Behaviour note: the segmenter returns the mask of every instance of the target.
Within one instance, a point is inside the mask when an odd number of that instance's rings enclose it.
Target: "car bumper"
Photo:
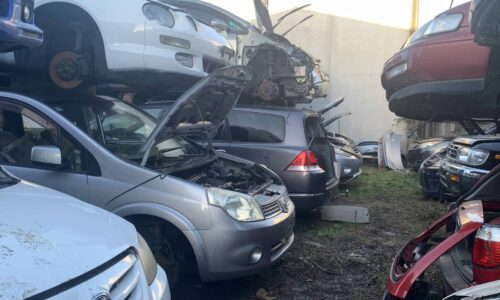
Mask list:
[[[450,162],[444,162],[439,171],[441,188],[443,188],[444,192],[455,198],[459,197],[471,190],[472,188],[480,178],[489,173],[489,171],[484,170],[470,167]]]
[[[205,76],[215,69],[208,64],[215,65],[221,67],[232,64],[230,58],[224,55],[224,45],[209,37],[199,36],[199,33],[194,33],[187,29],[185,31],[173,30],[160,25],[153,24],[149,24],[144,47],[144,62],[146,70],[155,70],[161,72],[168,72],[201,78]],[[189,49],[174,46],[165,42],[169,38],[181,39],[189,43]],[[189,57],[192,61],[192,66],[181,65],[178,55]]]
[[[361,168],[362,166],[362,159],[355,157],[349,157],[338,155],[335,157],[340,164],[340,182],[344,184],[344,183],[348,183],[352,181],[358,177],[362,172]]]
[[[0,46],[0,52],[4,52],[30,47],[36,47],[41,45],[43,41],[43,32],[37,27],[31,24],[26,23],[13,20],[9,19],[0,18],[0,39],[2,42]]]
[[[151,299],[154,300],[169,300],[171,299],[171,295],[167,276],[164,270],[159,266],[158,267],[157,274],[155,278],[151,284],[150,285],[151,295]]]
[[[239,222],[232,219],[221,208],[209,206],[213,222],[211,230],[200,230],[199,232],[202,238],[207,258],[207,269],[200,269],[200,276],[203,281],[212,281],[223,280],[241,277],[257,273],[267,269],[284,255],[293,243],[295,237],[293,231],[295,220],[295,208],[293,202],[289,201],[288,211],[263,221],[251,222]],[[255,263],[250,262],[251,253],[258,248],[263,252],[259,261]]]
[[[440,195],[440,183],[439,168],[420,168],[419,172],[420,180],[420,185],[423,193],[426,197],[438,199]]]
[[[339,195],[339,188],[338,190],[339,182],[339,178],[332,178],[327,184],[324,192],[320,193],[294,193],[288,194],[294,203],[297,211],[310,211],[322,206],[326,203],[333,200],[337,199]]]

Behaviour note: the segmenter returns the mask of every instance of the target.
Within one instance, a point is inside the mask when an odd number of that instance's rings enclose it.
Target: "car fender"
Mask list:
[[[184,216],[179,212],[169,207],[155,203],[145,202],[138,202],[129,204],[116,208],[112,212],[123,218],[134,215],[144,215],[157,217],[173,225],[182,232],[189,242],[195,255],[200,272],[200,275],[203,279],[203,270],[207,270],[208,264],[207,251],[202,237],[193,224]]]

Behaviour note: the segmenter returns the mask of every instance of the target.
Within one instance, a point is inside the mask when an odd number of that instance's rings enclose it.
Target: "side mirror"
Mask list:
[[[31,161],[34,163],[45,165],[59,166],[62,162],[61,151],[58,147],[54,146],[34,146],[31,151]]]
[[[219,19],[213,19],[212,21],[211,19],[210,26],[213,28],[217,31],[220,32],[225,32],[228,30],[228,26],[223,20]]]

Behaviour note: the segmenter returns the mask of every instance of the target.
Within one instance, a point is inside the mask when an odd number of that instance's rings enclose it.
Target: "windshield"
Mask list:
[[[143,155],[139,152],[142,146],[153,131],[157,125],[157,121],[144,112],[132,106],[120,101],[94,98],[83,101],[73,102],[62,102],[50,104],[53,108],[87,133],[94,139],[116,155],[129,160],[140,161]],[[192,137],[176,136],[172,138],[165,139],[155,145],[150,154],[151,162],[154,166],[164,164],[169,164],[174,161],[195,155],[200,155],[206,152],[194,140],[205,140],[201,137]]]

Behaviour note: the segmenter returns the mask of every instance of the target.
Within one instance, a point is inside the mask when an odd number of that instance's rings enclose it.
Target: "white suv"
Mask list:
[[[17,179],[0,168],[0,298],[11,299],[143,299],[171,299],[166,274],[156,263],[150,249],[146,243],[136,232],[133,225],[113,214],[82,202],[64,194]]]
[[[18,51],[10,61],[17,69],[30,70],[30,74],[36,74],[37,70],[46,76],[47,72],[52,82],[59,87],[72,90],[87,81],[94,83],[107,83],[112,82],[126,84],[135,87],[161,85],[162,89],[168,88],[169,83],[173,89],[188,87],[200,78],[218,67],[228,65],[233,58],[234,52],[225,37],[209,26],[202,23],[180,9],[152,0],[131,0],[127,1],[113,0],[35,0],[36,23],[45,33],[44,42],[41,47],[24,51]]]

